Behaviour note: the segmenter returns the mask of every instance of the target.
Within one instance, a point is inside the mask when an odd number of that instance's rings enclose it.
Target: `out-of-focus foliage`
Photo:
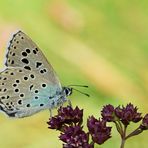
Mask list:
[[[37,43],[53,66],[61,80],[63,85],[74,84],[82,84],[89,85],[89,90],[84,90],[92,96],[88,98],[76,92],[70,97],[74,106],[78,105],[85,110],[85,118],[90,115],[99,116],[99,109],[105,104],[126,104],[129,102],[139,106],[139,110],[143,112],[148,112],[148,42],[148,3],[146,0],[142,1],[131,1],[125,0],[123,1],[115,0],[45,0],[3,0],[5,1],[0,0],[0,66],[3,67],[3,60],[4,58],[6,45],[12,34],[17,30],[21,29],[27,34]],[[1,113],[0,120],[0,147],[5,148],[42,148],[58,148],[62,146],[57,137],[58,133],[47,129],[46,121],[48,121],[49,113],[47,110],[31,117],[20,119],[9,119]],[[128,141],[127,142],[126,147],[143,148],[147,148],[147,138],[148,134],[146,132]],[[102,146],[104,148],[112,148],[119,147],[119,137],[117,137],[117,133],[113,133],[113,138]]]

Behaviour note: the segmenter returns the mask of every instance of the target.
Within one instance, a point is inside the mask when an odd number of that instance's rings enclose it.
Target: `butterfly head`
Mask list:
[[[81,85],[70,85],[66,87],[63,87],[63,91],[66,96],[70,96],[72,94],[73,90],[78,91],[80,93],[89,97],[89,94],[83,92],[73,87],[70,86],[83,87],[87,87],[89,86]]]
[[[63,92],[64,92],[66,96],[70,96],[72,94],[73,90],[73,88],[69,87],[63,87]]]

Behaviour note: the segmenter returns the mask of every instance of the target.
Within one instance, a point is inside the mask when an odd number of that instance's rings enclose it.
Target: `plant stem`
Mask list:
[[[120,148],[124,148],[125,143],[125,139],[122,139],[121,145]]]
[[[116,126],[116,128],[120,135],[121,137],[123,134],[123,129],[121,124],[120,121],[114,121],[114,122]]]
[[[129,137],[135,136],[143,132],[143,130],[139,127],[136,129],[127,136],[126,135],[125,139],[131,138]]]
[[[122,135],[121,136],[121,144],[120,148],[124,148],[125,143],[126,139],[126,132],[127,126],[124,126],[124,130]]]

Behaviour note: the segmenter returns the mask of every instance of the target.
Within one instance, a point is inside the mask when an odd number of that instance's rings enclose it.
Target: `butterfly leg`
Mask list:
[[[67,99],[69,106],[73,107],[72,106],[72,104],[70,99]]]

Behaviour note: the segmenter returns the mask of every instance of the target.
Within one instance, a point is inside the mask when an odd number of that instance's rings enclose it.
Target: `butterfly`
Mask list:
[[[64,102],[68,101],[71,106],[71,103],[67,96],[71,95],[73,88],[69,87],[62,87],[60,82],[53,68],[37,45],[24,33],[21,31],[19,31],[15,34],[14,34],[7,51],[6,58],[5,66],[6,66],[5,70],[0,72],[0,110],[6,113],[9,117],[13,117],[20,118],[30,116],[40,111],[45,109],[49,109],[51,114],[52,114],[51,110],[59,106],[62,106]]]

